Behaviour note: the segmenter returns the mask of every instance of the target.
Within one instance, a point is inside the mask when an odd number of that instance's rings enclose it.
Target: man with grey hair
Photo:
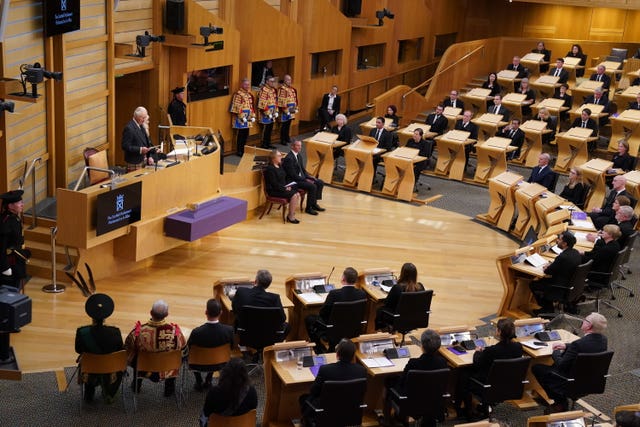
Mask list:
[[[155,154],[155,149],[153,148],[149,134],[149,115],[145,107],[139,106],[135,110],[131,121],[128,122],[123,131],[121,145],[127,165],[128,171],[140,169],[145,167],[145,165],[153,165],[156,159],[151,155]]]
[[[533,168],[530,176],[526,182],[539,184],[550,190],[554,180],[555,173],[549,165],[550,159],[550,155],[547,153],[540,153],[538,160],[538,166]]]
[[[615,215],[615,219],[620,229],[621,235],[618,239],[618,244],[619,242],[621,248],[623,248],[627,245],[627,241],[630,236],[635,232],[635,226],[637,219],[634,215],[634,209],[630,206],[621,206],[618,210]]]
[[[545,413],[563,412],[568,410],[568,399],[566,395],[566,382],[560,379],[555,373],[568,377],[572,367],[579,353],[599,353],[607,350],[607,339],[604,333],[607,327],[607,319],[597,312],[593,312],[584,319],[581,326],[584,336],[574,342],[567,344],[560,342],[553,344],[553,352],[552,357],[554,362],[552,366],[540,364],[533,366],[532,371],[537,379],[549,396],[554,399],[555,404],[546,409]]]
[[[139,320],[136,324],[125,340],[125,348],[128,354],[129,363],[132,367],[136,367],[138,352],[142,351],[149,352],[159,352],[170,351],[180,349],[186,350],[186,342],[185,338],[177,324],[165,322],[169,312],[168,304],[163,300],[158,300],[153,303],[150,313],[151,319],[143,325]],[[175,388],[175,378],[177,375],[177,371],[173,370],[171,371],[157,372],[138,372],[138,376],[144,376],[155,382],[161,380],[165,380],[164,392],[165,396],[169,396],[173,395]],[[134,392],[139,392],[142,380],[143,379],[133,380],[132,385]]]

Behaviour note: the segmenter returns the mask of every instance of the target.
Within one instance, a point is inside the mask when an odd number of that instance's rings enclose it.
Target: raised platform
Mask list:
[[[247,201],[230,197],[223,196],[197,205],[192,209],[188,209],[172,215],[168,216],[165,220],[164,230],[167,236],[176,238],[187,241],[193,241],[247,219]]]

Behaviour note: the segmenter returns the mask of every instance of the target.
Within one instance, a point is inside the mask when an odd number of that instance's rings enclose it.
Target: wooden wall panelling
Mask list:
[[[210,13],[219,16],[220,8],[220,1],[216,0],[202,0],[196,2]]]
[[[132,53],[135,53],[135,40],[137,35],[142,35],[146,30],[153,34],[153,9],[152,11],[153,0],[120,0],[113,14],[114,30],[113,39],[115,43],[126,43],[132,45]],[[139,59],[128,59],[116,58],[115,65],[119,73],[136,72],[141,65]],[[141,61],[149,66],[152,62],[152,57],[155,46],[152,42],[146,49],[146,59]]]
[[[620,9],[606,8],[595,8],[591,10],[592,15],[590,31],[588,38],[594,40],[602,40],[619,42],[624,40],[624,36],[625,23],[628,13],[628,11]]]
[[[149,84],[151,71],[145,71],[143,72],[133,73],[121,75],[115,80],[116,106],[114,119],[115,125],[113,149],[116,164],[121,165],[125,165],[124,156],[121,147],[121,140],[122,132],[127,122],[131,120],[135,109],[139,106],[149,107],[148,103],[150,88]],[[151,136],[151,140],[155,143],[157,136],[157,132],[150,130]],[[155,115],[152,115],[151,120],[156,120]]]
[[[392,63],[395,62],[393,45],[396,43],[393,39],[393,21],[386,20],[384,27],[354,28],[352,35],[352,42],[350,60],[350,87],[354,87],[366,84],[386,77],[391,73]],[[375,68],[357,69],[358,48],[362,46],[375,45],[378,44],[384,44],[383,62],[381,66]],[[370,94],[368,101],[383,92],[374,92]]]
[[[389,7],[396,15],[394,19],[394,31],[391,56],[393,57],[392,63],[391,72],[396,73],[416,67],[423,63],[427,62],[427,46],[430,42],[432,37],[432,30],[431,25],[427,25],[433,20],[432,11],[426,7],[424,0],[404,0],[389,2]],[[399,46],[399,41],[422,38],[422,44],[419,59],[408,60],[401,63],[397,62]],[[386,26],[389,19],[385,18],[384,21]]]
[[[623,39],[626,41],[636,41],[640,40],[640,10],[628,10],[626,16],[624,32]]]

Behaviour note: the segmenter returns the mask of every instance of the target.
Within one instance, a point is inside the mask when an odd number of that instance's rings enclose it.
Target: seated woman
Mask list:
[[[200,427],[207,427],[208,417],[213,413],[219,414],[225,416],[235,416],[242,415],[252,410],[257,408],[257,393],[255,388],[251,385],[245,363],[241,358],[231,358],[225,366],[220,372],[220,376],[217,384],[210,389],[206,397],[202,412],[200,419]]]
[[[544,134],[543,132],[542,139],[542,143],[549,143],[554,140],[556,131],[556,125],[555,121],[551,116],[548,110],[544,107],[539,110],[536,120],[542,121],[546,123],[546,128],[552,131]]]
[[[266,194],[272,197],[285,198],[289,200],[289,209],[287,217],[287,222],[295,224],[299,223],[295,216],[296,214],[296,208],[300,202],[300,196],[296,185],[287,185],[285,170],[281,169],[282,155],[278,150],[272,150],[269,156],[270,161],[264,172]]]
[[[482,84],[482,88],[486,89],[490,89],[491,91],[489,95],[492,99],[487,101],[487,107],[489,108],[493,103],[493,97],[496,95],[500,95],[502,89],[497,80],[497,74],[494,72],[490,72],[487,77],[487,80]]]
[[[531,116],[531,106],[535,101],[536,97],[535,96],[535,92],[529,86],[529,78],[523,78],[520,83],[519,90],[515,93],[520,93],[526,95],[525,99],[522,104],[521,108],[523,117],[523,121],[527,117]]]
[[[352,133],[351,129],[347,125],[348,120],[345,115],[340,113],[335,116],[336,125],[331,130],[332,133],[338,134],[337,141],[341,141],[350,144],[352,140]],[[343,151],[341,147],[333,148],[334,159],[339,157],[343,155]]]
[[[553,98],[563,100],[563,107],[567,107],[569,110],[560,111],[560,119],[564,121],[569,119],[569,112],[568,112],[572,107],[572,96],[567,93],[568,86],[565,82],[558,87],[554,93]]]
[[[567,57],[580,58],[578,65],[583,68],[576,68],[576,77],[583,77],[585,72],[586,59],[587,57],[583,52],[581,46],[578,44],[573,44],[571,50],[564,56]]]
[[[625,172],[628,172],[634,169],[636,158],[632,156],[628,153],[629,149],[629,145],[627,141],[622,140],[618,144],[618,152],[613,156],[612,160],[614,169],[620,169]]]
[[[394,105],[388,105],[386,113],[384,117],[387,119],[392,119],[392,121],[391,126],[395,128],[398,127],[399,123],[399,118],[397,115],[397,107]]]
[[[421,171],[427,169],[433,149],[433,141],[423,139],[424,132],[422,128],[416,128],[413,133],[412,138],[406,143],[406,147],[411,148],[418,149],[419,151],[418,155],[428,158],[426,160],[414,163],[413,167],[414,171],[415,185],[418,182]]]
[[[569,181],[560,194],[560,196],[579,207],[582,208],[586,194],[585,193],[585,186],[582,181],[582,173],[580,169],[573,167],[575,168],[571,168],[569,175]]]
[[[393,319],[384,312],[387,311],[396,314],[397,307],[401,294],[407,292],[414,292],[423,291],[424,287],[421,283],[417,281],[417,269],[415,265],[411,263],[406,263],[402,266],[400,275],[397,284],[392,287],[385,301],[384,306],[379,309],[376,315],[375,326],[377,330],[384,329],[389,329],[393,323]]]
[[[540,72],[542,73],[546,73],[549,69],[549,64],[551,56],[551,51],[546,49],[544,42],[540,41],[539,43],[538,41],[536,48],[531,51],[532,53],[536,53],[543,54],[544,56],[542,61],[548,63],[546,64],[540,64]]]

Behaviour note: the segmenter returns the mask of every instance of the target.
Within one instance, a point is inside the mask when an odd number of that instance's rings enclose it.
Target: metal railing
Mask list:
[[[114,170],[110,169],[99,168],[90,166],[85,166],[72,191],[78,191],[87,174],[89,170],[100,172],[108,173],[111,179],[109,184],[112,190],[115,186],[114,177],[116,173]]]
[[[23,174],[19,181],[19,189],[23,189],[24,184],[29,176],[33,177],[32,178],[32,223],[28,228],[29,230],[34,229],[37,225],[37,215],[36,192],[35,165],[43,160],[39,157],[31,161],[30,165],[28,161],[25,161],[25,165]]]

